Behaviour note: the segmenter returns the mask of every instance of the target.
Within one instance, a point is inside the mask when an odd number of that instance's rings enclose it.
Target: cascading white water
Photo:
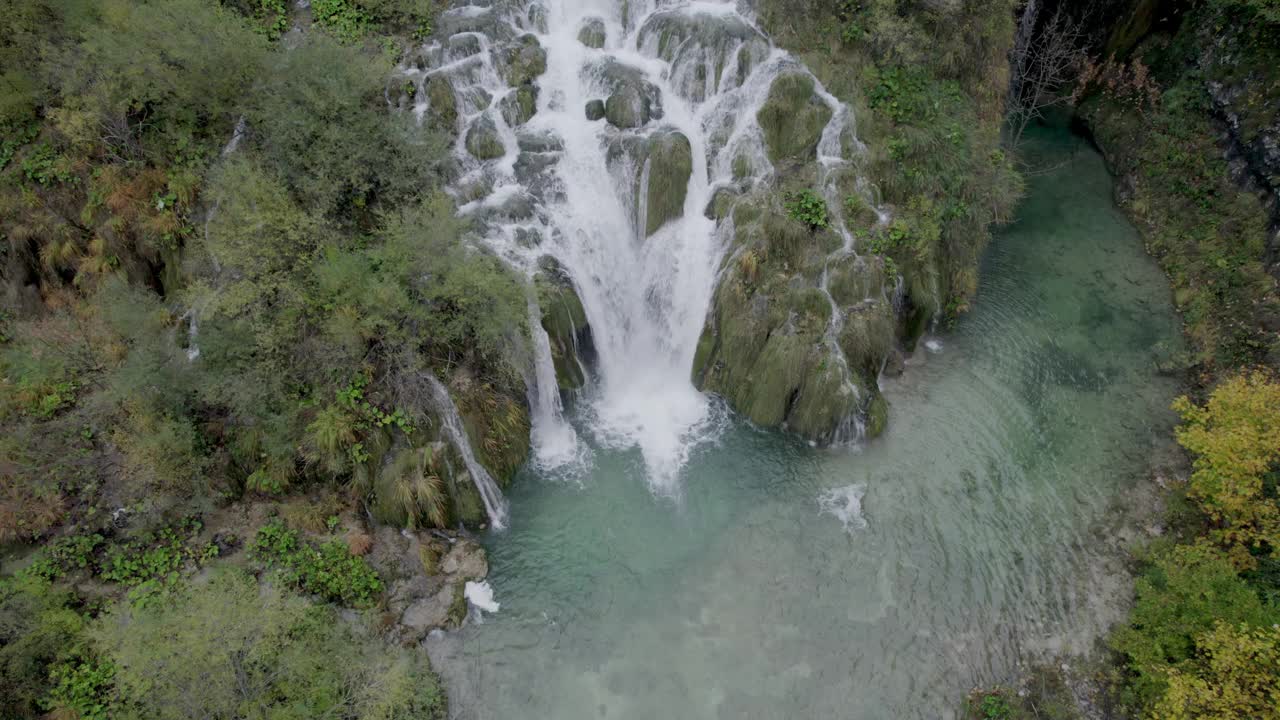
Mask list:
[[[500,488],[489,472],[476,460],[455,404],[444,385],[434,376],[428,374],[424,376],[432,391],[434,404],[445,433],[452,442],[462,459],[480,496],[493,529],[500,530],[506,526],[507,512],[507,505]]]
[[[638,448],[655,491],[674,495],[679,471],[698,442],[714,435],[717,424],[709,399],[693,387],[689,374],[733,226],[710,219],[705,210],[720,187],[768,181],[773,172],[756,117],[779,73],[805,70],[767,41],[731,1],[609,0],[552,0],[529,4],[506,0],[456,0],[437,22],[448,37],[425,48],[416,66],[403,69],[419,83],[415,110],[421,118],[431,107],[425,84],[441,74],[449,80],[459,118],[456,152],[463,172],[452,188],[463,213],[477,219],[485,244],[532,277],[542,256],[552,256],[567,273],[583,303],[595,344],[598,380],[583,399],[584,414],[597,440],[610,446]],[[534,437],[538,462],[548,469],[583,457],[574,432],[562,416],[547,339],[532,308]],[[537,78],[536,113],[519,118],[517,90],[509,86],[512,54],[530,46],[530,35],[545,52],[545,70]],[[834,113],[818,153],[824,168],[844,165],[843,148],[851,134],[851,111],[822,90]],[[588,118],[587,104],[617,95],[624,84],[644,114],[632,122]],[[603,31],[603,42],[583,43],[578,34],[587,26]],[[687,148],[686,170],[670,171],[682,149]],[[502,144],[500,154],[481,148],[484,137]],[[853,252],[853,238],[844,228],[845,254]],[[735,169],[746,163],[750,178],[735,177]]]

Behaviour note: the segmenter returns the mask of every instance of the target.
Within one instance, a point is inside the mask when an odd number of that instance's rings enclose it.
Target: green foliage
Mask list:
[[[263,154],[303,205],[321,208],[337,217],[348,217],[377,202],[392,204],[413,197],[436,182],[436,163],[448,158],[446,140],[430,130],[418,127],[410,115],[389,115],[384,97],[385,79],[391,74],[391,65],[382,55],[369,53],[356,46],[345,46],[323,36],[315,36],[299,47],[281,55],[254,94],[248,119],[259,135]]]
[[[327,608],[318,607],[269,587],[260,589],[250,576],[222,571],[201,587],[191,588],[166,605],[131,609],[120,607],[103,617],[93,634],[100,651],[116,666],[115,683],[125,709],[120,716],[173,720],[191,718],[354,718],[373,720],[443,720],[446,699],[422,652],[384,646],[372,632],[359,632]]]
[[[789,217],[806,225],[813,230],[829,228],[828,211],[826,201],[810,190],[806,189],[786,195],[785,206]]]
[[[102,535],[95,533],[67,537],[56,540],[45,545],[39,557],[23,570],[23,574],[49,581],[56,580],[72,572],[89,569],[96,551],[105,542]]]
[[[77,179],[67,168],[65,160],[60,156],[54,148],[46,143],[34,146],[21,163],[21,168],[23,173],[28,180],[45,186],[57,183],[66,183],[73,182]]]
[[[311,7],[314,21],[343,42],[352,42],[360,39],[366,35],[370,28],[370,17],[354,0],[312,0]]]
[[[346,544],[339,540],[332,540],[315,547],[293,531],[277,521],[260,528],[251,547],[255,558],[267,568],[276,568],[286,582],[309,594],[317,595],[327,600],[354,607],[368,607],[378,599],[384,589],[377,574],[363,558],[352,555]]]
[[[192,542],[202,526],[198,521],[188,520],[175,527],[166,527],[154,533],[149,533],[138,539],[110,547],[106,554],[100,575],[104,580],[120,583],[130,588],[129,598],[134,604],[145,605],[164,601],[181,582],[183,569],[189,565],[197,566],[217,555],[217,547],[211,544],[199,548]]]
[[[53,686],[41,703],[45,708],[61,713],[71,712],[81,720],[108,720],[115,716],[114,680],[115,668],[110,662],[95,662],[91,660],[79,660],[58,664],[51,668],[50,676]]]
[[[274,40],[278,39],[288,30],[288,8],[285,0],[256,0],[253,9],[253,16],[259,25],[254,29],[269,39]]]

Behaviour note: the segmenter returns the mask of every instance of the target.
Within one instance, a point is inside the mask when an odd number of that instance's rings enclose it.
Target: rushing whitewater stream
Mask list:
[[[458,631],[429,638],[427,648],[449,687],[453,717],[464,719],[936,718],[949,716],[970,686],[1009,679],[1022,660],[1085,650],[1122,610],[1128,581],[1117,563],[1135,488],[1168,437],[1173,382],[1156,374],[1155,362],[1177,348],[1178,328],[1164,280],[1110,201],[1110,181],[1096,153],[1061,130],[1036,136],[1037,165],[1053,169],[1033,179],[1017,223],[1001,232],[987,253],[979,299],[955,328],[926,338],[900,377],[881,379],[892,417],[886,434],[857,448],[822,449],[744,423],[689,383],[690,367],[728,242],[704,208],[744,156],[755,173],[770,172],[754,117],[774,77],[795,62],[772,47],[732,3],[557,0],[516,11],[478,0],[441,16],[447,39],[416,78],[448,73],[458,96],[460,178],[452,189],[492,250],[533,276],[551,256],[582,297],[596,347],[594,377],[567,409],[559,399],[545,335],[534,339],[529,377],[535,454],[506,499],[506,529],[486,536],[492,574],[476,595],[492,613]],[[528,32],[546,49],[534,105],[519,97],[495,46]],[[846,165],[858,151],[852,112],[823,93],[833,112],[817,153],[823,168]],[[616,92],[626,82],[642,122],[589,119],[589,103]],[[692,171],[682,193],[650,181],[684,148]],[[530,323],[539,334],[537,302],[530,299]],[[681,36],[691,17],[704,29]]]

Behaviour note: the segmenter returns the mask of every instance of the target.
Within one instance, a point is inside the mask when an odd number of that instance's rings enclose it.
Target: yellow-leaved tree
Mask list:
[[[1266,478],[1280,462],[1280,383],[1268,373],[1256,371],[1232,377],[1215,389],[1206,405],[1198,406],[1183,396],[1173,404],[1185,423],[1175,430],[1179,443],[1196,456],[1190,483],[1190,495],[1200,506],[1213,524],[1211,538],[1225,548],[1238,570],[1252,569],[1256,564],[1255,552],[1273,552],[1280,547],[1280,506],[1266,489]]]
[[[1213,629],[1197,638],[1198,656],[1193,668],[1185,670],[1169,670],[1168,689],[1152,713],[1157,720],[1235,720],[1241,718],[1275,719],[1280,716],[1280,628],[1274,626],[1264,629],[1218,622]]]

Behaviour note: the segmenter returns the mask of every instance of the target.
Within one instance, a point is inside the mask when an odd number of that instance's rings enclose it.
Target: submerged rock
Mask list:
[[[776,165],[789,161],[805,162],[816,159],[816,150],[823,132],[833,115],[832,109],[816,94],[813,78],[801,72],[790,72],[779,75],[774,81],[767,100],[758,113],[757,120],[763,132],[770,161]]]

